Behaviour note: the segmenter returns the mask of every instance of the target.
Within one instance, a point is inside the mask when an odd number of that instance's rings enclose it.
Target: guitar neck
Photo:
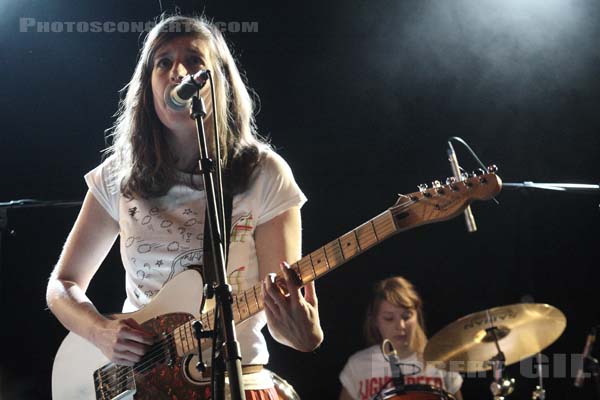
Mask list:
[[[395,222],[394,217],[391,212],[388,210],[372,219],[305,256],[291,266],[297,273],[301,280],[302,284],[306,284],[317,279],[340,266],[400,231]]]
[[[389,209],[372,219],[305,256],[290,266],[297,274],[303,285],[315,280],[338,267],[372,247],[378,244],[401,230],[396,223],[394,216]],[[261,311],[264,307],[262,299],[262,284],[260,282],[248,289],[240,292],[233,296],[233,311],[235,322],[240,323]],[[201,321],[205,327],[213,327],[214,314],[212,310],[202,315]],[[279,273],[276,280],[284,280]]]
[[[478,176],[472,176],[462,181],[454,181],[446,185],[439,185],[406,195],[401,195],[396,204],[392,207],[363,224],[305,256],[290,266],[304,285],[317,279],[397,233],[422,225],[450,219],[458,215],[474,200],[488,200],[501,191],[501,179],[494,173],[497,167],[488,167],[489,173]],[[264,309],[262,298],[262,281],[249,288],[234,295],[232,305],[235,323],[239,324]],[[212,310],[200,316],[204,327],[213,328],[214,312]],[[183,336],[187,332],[192,332],[191,322],[178,328]],[[282,288],[283,277],[280,272],[274,280]]]

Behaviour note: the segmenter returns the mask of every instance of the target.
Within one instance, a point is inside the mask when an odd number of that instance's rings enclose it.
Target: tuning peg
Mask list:
[[[439,180],[435,180],[433,181],[432,182],[432,188],[435,189],[436,193],[440,195],[442,195],[444,194],[444,190],[440,181]]]
[[[459,181],[453,176],[446,178],[446,185],[448,185],[452,191],[457,191],[459,190],[456,184]]]
[[[470,177],[468,172],[464,171],[462,171],[460,175],[460,180],[462,181],[466,180]]]
[[[482,168],[478,168],[476,172],[473,173],[479,178],[479,182],[483,184],[484,184],[487,182],[485,176],[483,176],[487,174],[487,172],[486,170]]]
[[[426,191],[428,187],[429,186],[425,183],[423,183],[418,185],[417,186],[417,187],[420,193],[424,194]]]
[[[467,173],[464,173],[463,176],[462,181],[464,182],[465,186],[470,187],[473,185],[471,178],[473,178],[477,176],[475,171],[471,171],[473,172],[471,174]]]
[[[496,173],[498,171],[498,167],[494,164],[491,165],[487,167],[487,171],[490,173]]]

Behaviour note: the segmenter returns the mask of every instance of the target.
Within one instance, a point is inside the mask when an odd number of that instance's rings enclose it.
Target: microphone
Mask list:
[[[460,172],[460,168],[458,162],[456,154],[452,145],[449,141],[448,143],[449,147],[447,151],[449,161],[455,178],[459,181],[463,180]],[[470,206],[467,206],[465,210],[464,209],[465,220],[468,232],[473,232],[477,231],[477,227]]]
[[[580,388],[582,387],[585,379],[584,368],[586,360],[589,357],[595,341],[596,339],[596,327],[594,327],[587,336],[586,343],[583,352],[580,365],[577,371],[574,383],[574,387]]]
[[[210,71],[206,70],[199,70],[197,73],[188,75],[177,85],[174,87],[170,87],[165,91],[164,98],[166,105],[174,111],[180,111],[189,106],[190,100],[206,83],[209,78]]]

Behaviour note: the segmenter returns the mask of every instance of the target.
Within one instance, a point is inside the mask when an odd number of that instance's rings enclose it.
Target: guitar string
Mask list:
[[[135,379],[134,375],[137,373],[142,374],[150,368],[153,368],[155,363],[159,361],[169,353],[165,351],[166,345],[172,345],[175,341],[172,333],[169,333],[164,336],[164,339],[153,345],[151,350],[147,353],[146,358],[143,362],[132,367],[127,367],[127,370],[115,377],[116,385],[122,385],[128,383],[130,379]],[[386,239],[394,233],[394,229],[392,229],[391,234],[386,235],[380,240],[373,226],[372,230],[365,234],[365,239],[370,240],[374,239],[376,243]],[[380,230],[385,231],[395,225],[392,219],[386,218],[379,226]],[[397,206],[397,210],[405,210],[417,202],[413,200],[407,202]],[[336,246],[332,253],[338,253],[334,256],[340,257],[345,262],[345,258],[341,246]],[[252,288],[243,291],[246,298],[249,291],[253,291],[256,295],[256,289],[262,294],[262,287],[256,285]],[[312,270],[313,279],[318,277],[313,265],[304,269]],[[364,223],[363,225],[371,223],[377,218],[385,216],[385,212]],[[174,332],[184,326],[191,325],[190,320],[172,331]],[[261,311],[260,306],[254,314],[250,312],[250,308],[247,306],[249,317]],[[357,238],[355,247],[359,249],[359,253],[363,251]],[[302,267],[297,261],[296,264],[299,272],[302,276]],[[100,372],[101,378],[105,379],[107,371],[106,373]],[[185,339],[188,343],[190,341],[185,332]],[[325,245],[315,251],[322,249],[325,251]],[[210,320],[211,310],[207,314]],[[356,233],[356,228],[350,232]],[[240,311],[236,310],[241,315]]]

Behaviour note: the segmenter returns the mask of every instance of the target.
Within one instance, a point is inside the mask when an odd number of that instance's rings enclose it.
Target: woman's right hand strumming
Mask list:
[[[131,318],[119,320],[117,319],[106,319],[105,323],[95,329],[92,339],[94,345],[100,349],[105,356],[115,363],[120,365],[131,366],[140,361],[142,357],[149,349],[154,342],[154,335],[146,331],[143,327]]]

